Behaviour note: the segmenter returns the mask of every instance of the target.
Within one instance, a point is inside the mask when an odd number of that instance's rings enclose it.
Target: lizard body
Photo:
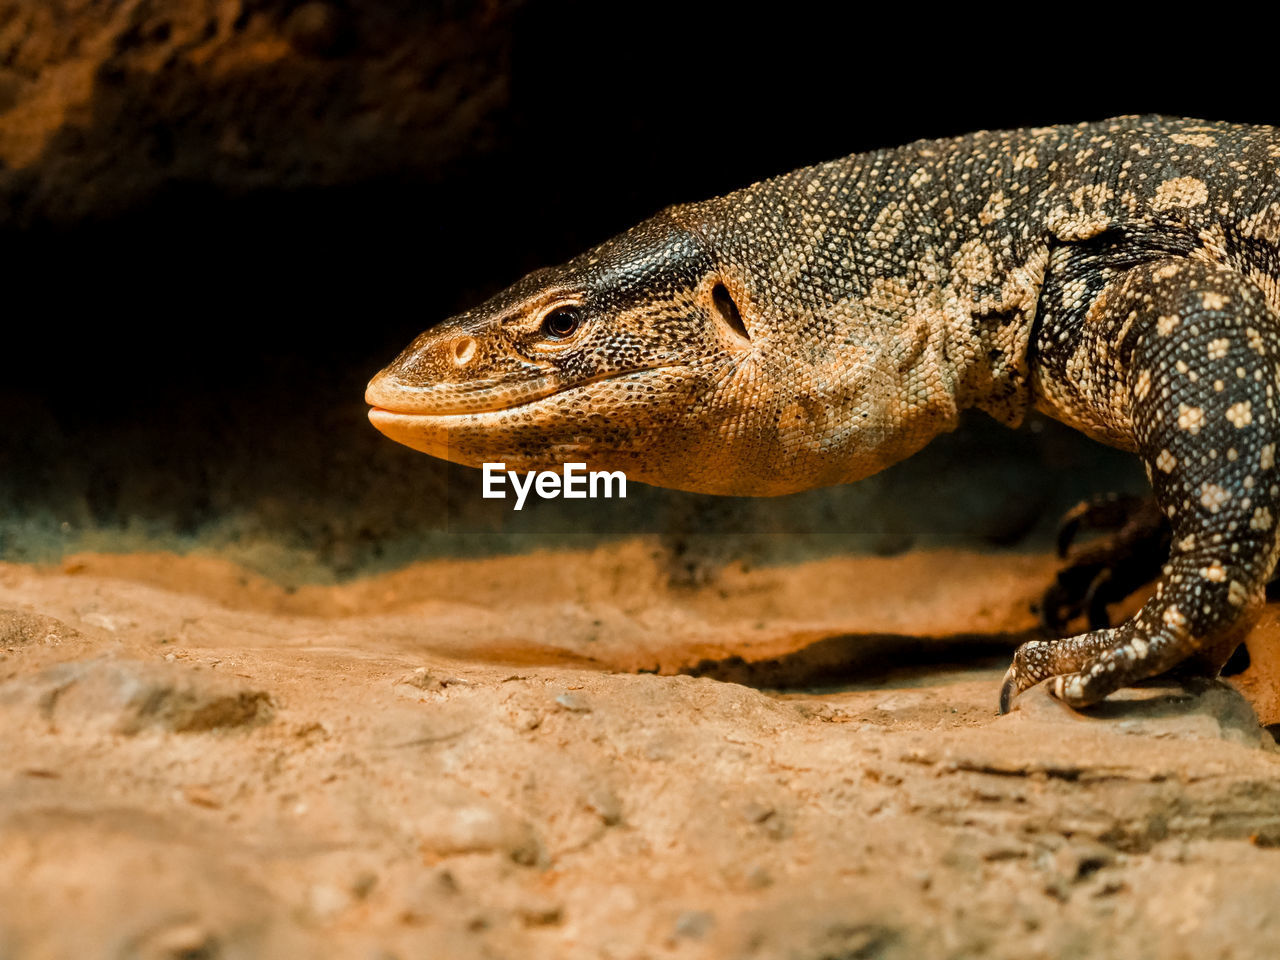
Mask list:
[[[1078,707],[1191,658],[1216,671],[1256,614],[1277,558],[1280,478],[1275,469],[1280,381],[1280,132],[1269,128],[1145,116],[1070,126],[982,133],[860,154],[786,174],[706,202],[675,206],[560,267],[537,271],[483,305],[425,331],[368,386],[372,422],[390,438],[470,466],[497,459],[524,470],[577,459],[659,485],[718,494],[773,495],[859,479],[912,454],[974,406],[1015,427],[1031,406],[1143,459],[1159,505],[1175,529],[1172,554],[1147,605],[1120,626],[1019,648],[1002,692],[1002,708],[1031,684],[1053,676],[1055,695]]]

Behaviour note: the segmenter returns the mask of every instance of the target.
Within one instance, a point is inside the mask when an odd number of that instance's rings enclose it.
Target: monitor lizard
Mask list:
[[[908,457],[974,407],[1014,427],[1031,407],[1141,458],[1174,537],[1151,598],[1126,622],[1062,639],[1028,641],[1017,650],[1000,693],[1001,710],[1038,681],[1072,707],[1091,705],[1116,689],[1180,665],[1217,671],[1259,611],[1280,549],[1277,394],[1280,380],[1280,131],[1271,128],[1150,116],[927,140],[806,167],[705,202],[676,205],[559,267],[538,270],[482,305],[422,332],[367,388],[371,420],[387,437],[468,466],[498,459],[525,471],[581,460],[651,484],[716,494],[768,496],[857,480]]]

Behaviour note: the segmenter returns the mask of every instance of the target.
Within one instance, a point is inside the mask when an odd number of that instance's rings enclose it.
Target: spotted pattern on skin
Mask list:
[[[1135,389],[1117,398],[1128,414],[1135,448],[1154,468],[1149,472],[1158,501],[1174,524],[1173,552],[1153,596],[1136,616],[1116,627],[1040,646],[1026,645],[1017,652],[1005,689],[1008,696],[1046,677],[1055,677],[1053,690],[1075,706],[1088,705],[1120,686],[1163,671],[1192,655],[1229,649],[1256,615],[1278,554],[1276,523],[1280,483],[1259,484],[1256,471],[1274,471],[1276,442],[1274,415],[1280,356],[1279,305],[1246,279],[1238,265],[1191,257],[1131,268],[1115,281],[1099,284],[1098,295],[1107,299],[1110,317],[1095,328],[1073,324],[1080,331],[1075,352],[1058,355],[1081,359],[1077,366],[1057,365],[1054,372],[1068,381],[1128,381]],[[1105,355],[1123,363],[1119,371],[1086,364],[1090,335],[1108,345]],[[1124,308],[1141,304],[1149,310],[1150,334],[1130,323]],[[1179,325],[1160,324],[1161,316],[1180,315]],[[1116,343],[1119,330],[1128,323],[1127,342]],[[1204,376],[1211,369],[1222,369],[1227,376]],[[1143,397],[1135,387],[1145,381]]]
[[[1217,142],[1213,136],[1203,133],[1186,133],[1176,134],[1170,135],[1170,139],[1175,143],[1207,148],[1215,147]]]
[[[1271,128],[1154,117],[1126,117],[1089,124],[981,133],[869,152],[801,169],[708,201],[673,207],[560,267],[539,271],[484,304],[422,333],[368,388],[375,426],[408,445],[469,465],[500,458],[514,469],[542,468],[570,458],[659,485],[730,495],[772,495],[855,480],[909,456],[975,406],[1014,426],[1032,407],[1142,459],[1160,507],[1174,526],[1171,555],[1152,596],[1133,617],[1114,627],[1018,650],[1001,700],[1052,676],[1054,692],[1074,706],[1091,704],[1121,686],[1230,646],[1257,613],[1279,552],[1280,478],[1275,476],[1280,367],[1280,134]],[[541,319],[568,302],[583,322],[564,339],[548,340]]]
[[[1205,421],[1203,409],[1199,407],[1179,404],[1177,427],[1192,434],[1198,434]]]
[[[1145,399],[1150,391],[1152,381],[1149,371],[1142,371],[1138,377],[1134,388],[1135,396],[1140,400]]]
[[[1203,578],[1215,582],[1223,582],[1226,578],[1226,569],[1221,563],[1214,561],[1207,566],[1200,569],[1200,573]]]
[[[1230,492],[1216,484],[1209,483],[1203,486],[1200,497],[1200,503],[1212,513],[1217,513],[1231,498]]]
[[[1225,414],[1226,418],[1239,430],[1251,424],[1253,420],[1251,409],[1252,407],[1251,402],[1246,400],[1235,404],[1228,408]]]
[[[1193,177],[1180,177],[1162,182],[1157,188],[1152,204],[1153,209],[1161,212],[1178,207],[1192,207],[1204,205],[1208,199],[1208,188],[1204,181]]]

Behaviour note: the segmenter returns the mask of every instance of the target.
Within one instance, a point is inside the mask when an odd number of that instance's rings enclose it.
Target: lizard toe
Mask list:
[[[1034,640],[1023,643],[1015,652],[1012,663],[1006,674],[1001,687],[999,702],[1000,713],[1005,714],[1011,711],[1014,699],[1023,692],[1050,675],[1049,666],[1053,641]]]
[[[1075,673],[1058,675],[1054,677],[1049,689],[1053,696],[1074,709],[1079,709],[1090,706],[1104,698],[1106,694],[1089,689],[1089,671],[1080,671]]]

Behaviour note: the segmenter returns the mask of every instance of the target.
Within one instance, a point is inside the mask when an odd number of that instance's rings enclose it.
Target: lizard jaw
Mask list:
[[[586,462],[592,457],[593,447],[589,442],[569,440],[545,443],[534,449],[515,439],[508,439],[493,445],[492,435],[502,436],[504,409],[488,414],[429,415],[399,413],[374,407],[368,415],[373,426],[390,439],[427,455],[468,467],[478,468],[489,462],[503,462],[508,469],[528,470],[553,469],[565,462]]]
[[[570,442],[559,442],[549,437],[537,451],[511,437],[515,432],[526,432],[542,417],[554,421],[558,411],[565,411],[572,421],[592,406],[593,397],[617,381],[654,378],[661,379],[666,371],[685,364],[662,364],[651,367],[600,376],[556,390],[486,409],[475,409],[462,412],[433,412],[384,406],[380,404],[399,399],[379,385],[380,377],[371,382],[365,400],[372,405],[367,415],[373,427],[390,439],[431,456],[472,467],[494,459],[528,464],[521,469],[549,467],[570,460],[584,460],[593,444],[578,435]]]
[[[450,455],[449,435],[451,426],[456,430],[468,421],[475,425],[483,421],[483,415],[469,414],[427,414],[405,413],[374,406],[368,412],[368,417],[373,427],[389,438],[408,447],[438,458],[471,465],[466,459]]]

